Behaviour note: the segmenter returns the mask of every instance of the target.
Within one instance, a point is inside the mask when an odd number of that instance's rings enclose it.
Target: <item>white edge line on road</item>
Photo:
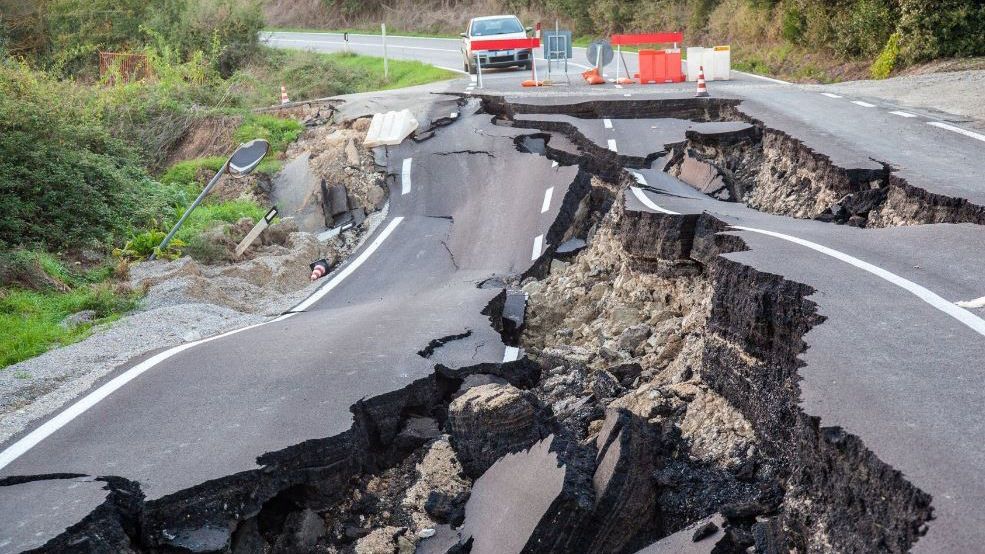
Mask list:
[[[934,122],[928,122],[929,125],[955,132],[981,141],[985,141],[985,135],[966,130],[955,126],[940,122],[932,121]]]
[[[545,194],[541,210],[541,213],[545,213],[549,210],[554,189],[554,187],[549,187],[545,192]]]
[[[614,139],[608,139],[608,149],[614,152],[618,152],[616,142]]]
[[[605,118],[603,121],[604,128],[608,129],[612,129],[613,125],[611,119]]]
[[[906,118],[914,118],[918,116],[916,115],[908,112],[900,111],[891,111],[888,113],[895,115]]]
[[[666,209],[658,205],[648,198],[640,188],[636,187],[630,187],[631,190],[635,197],[645,206],[650,209],[658,212],[670,215],[680,215],[680,213]]]
[[[519,358],[520,351],[518,347],[507,346],[504,353],[503,363],[515,361]]]
[[[732,71],[740,74],[763,80],[780,84],[791,85],[792,83],[778,79],[768,77],[751,73],[735,70],[733,69]]]
[[[2,469],[61,428],[131,381],[150,369],[173,356],[193,347],[264,325],[285,320],[295,315],[295,313],[288,313],[270,321],[247,326],[197,341],[176,346],[159,353],[124,372],[76,402],[8,447],[0,453],[0,469]],[[368,248],[323,286],[302,303],[291,310],[302,311],[324,296],[346,278],[368,259],[401,222],[404,217],[396,217],[390,223]]]
[[[405,195],[411,192],[412,183],[411,178],[411,172],[412,158],[405,158],[402,163],[401,180],[401,195]]]
[[[909,292],[938,310],[955,319],[979,334],[985,337],[985,320],[960,306],[948,301],[926,288],[884,269],[834,249],[806,240],[776,232],[742,226],[731,226],[732,229],[757,233],[792,242],[847,263],[874,275]],[[632,191],[642,203],[651,209],[673,215],[677,214],[658,206],[646,197],[642,190],[631,186]],[[985,297],[979,300],[985,305]]]
[[[271,35],[269,38],[277,38],[272,36],[274,34],[293,35],[321,35],[342,37],[343,33],[328,31],[264,31]],[[433,37],[409,36],[403,35],[392,35],[388,34],[386,38],[415,39],[439,40],[460,42],[461,38]],[[381,38],[380,34],[360,33],[346,33],[350,36],[369,37],[374,37]]]
[[[850,102],[852,103],[862,107],[871,108],[875,107],[875,105],[862,101],[855,100]]]
[[[460,74],[469,75],[469,73],[463,70],[445,66],[436,65],[433,67],[435,67],[449,71],[458,73]]]
[[[346,278],[363,264],[383,243],[403,220],[403,217],[395,217],[372,243],[356,258],[347,265],[326,283],[303,302],[291,310],[294,311],[304,311],[327,294],[342,282]]]
[[[985,297],[983,297],[973,300],[963,301],[959,301],[955,302],[956,305],[963,308],[981,308],[985,307]]]
[[[879,267],[844,253],[825,246],[795,237],[775,232],[741,226],[731,226],[735,229],[757,233],[789,241],[842,261],[863,270],[906,290],[945,314],[957,320],[979,334],[985,337],[985,321],[967,310],[948,301],[924,287]]]
[[[542,253],[544,237],[543,235],[538,235],[534,240],[533,244],[531,261],[535,261],[540,257]]]
[[[821,94],[830,98],[842,98],[842,96],[832,93],[826,92],[822,92]]]

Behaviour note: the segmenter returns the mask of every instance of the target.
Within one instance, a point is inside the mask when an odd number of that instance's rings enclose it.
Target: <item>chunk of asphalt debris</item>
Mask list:
[[[692,536],[692,542],[698,542],[715,534],[718,530],[718,526],[712,521],[709,521],[696,528]]]
[[[491,383],[470,388],[451,402],[448,408],[448,424],[453,445],[467,474],[474,477],[481,475],[500,458],[506,454],[527,448],[541,437],[537,420],[540,409],[538,401],[531,393],[519,389],[509,384]]]
[[[573,238],[559,245],[555,251],[556,256],[563,259],[567,259],[575,256],[579,252],[586,247],[586,241],[578,238]]]
[[[340,185],[335,185],[327,188],[326,200],[328,211],[328,215],[335,217],[348,211],[349,209],[347,192],[344,186]]]
[[[525,317],[527,302],[527,293],[522,290],[516,289],[508,289],[503,307],[502,324],[503,328],[502,332],[505,342],[509,345],[518,345],[525,321]]]

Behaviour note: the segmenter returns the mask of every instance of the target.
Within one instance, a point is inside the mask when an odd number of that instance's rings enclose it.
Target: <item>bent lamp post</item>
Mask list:
[[[149,260],[154,260],[158,252],[164,251],[179,229],[195,208],[199,205],[215,186],[223,175],[227,173],[236,178],[245,176],[253,172],[270,150],[270,144],[264,139],[255,139],[249,142],[240,145],[237,149],[211,180],[195,200],[188,208],[160,244],[150,256]]]

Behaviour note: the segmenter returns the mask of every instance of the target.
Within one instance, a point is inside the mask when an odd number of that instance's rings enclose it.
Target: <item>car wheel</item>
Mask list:
[[[465,61],[464,65],[466,70],[469,74],[474,75],[477,73],[476,67],[468,62],[469,61]]]

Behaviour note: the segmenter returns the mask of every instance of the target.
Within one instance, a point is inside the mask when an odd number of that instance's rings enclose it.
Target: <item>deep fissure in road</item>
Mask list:
[[[593,144],[560,124],[516,139],[518,150],[580,168],[544,241],[551,245],[524,275],[486,280],[480,286],[503,286],[504,292],[485,310],[507,344],[523,346],[526,356],[515,362],[456,368],[436,366],[433,374],[401,389],[358,402],[351,409],[355,423],[345,434],[309,441],[259,457],[260,468],[217,479],[154,501],[145,501],[137,483],[106,476],[111,493],[99,509],[44,547],[47,551],[336,552],[404,552],[427,546],[429,552],[634,552],[718,513],[721,529],[703,528],[717,552],[858,551],[906,551],[918,540],[931,516],[930,498],[873,455],[856,436],[820,423],[800,409],[798,375],[807,331],[823,323],[808,287],[721,257],[746,248],[741,238],[724,234],[727,224],[708,215],[668,215],[624,210],[621,196],[633,180],[624,168],[646,166],[658,156],[624,157]],[[680,117],[701,121],[729,116],[736,104],[729,101],[673,100],[613,104],[634,117]],[[671,166],[690,149],[707,164],[719,154],[747,159],[769,139],[752,133],[744,147],[721,146],[747,140],[739,136],[718,138],[713,148],[693,137],[671,149]],[[487,98],[484,109],[505,124],[526,108]],[[590,104],[551,108],[574,115],[597,116],[604,106]],[[433,340],[422,352],[431,352],[467,333]],[[506,304],[523,299],[519,315]]]

